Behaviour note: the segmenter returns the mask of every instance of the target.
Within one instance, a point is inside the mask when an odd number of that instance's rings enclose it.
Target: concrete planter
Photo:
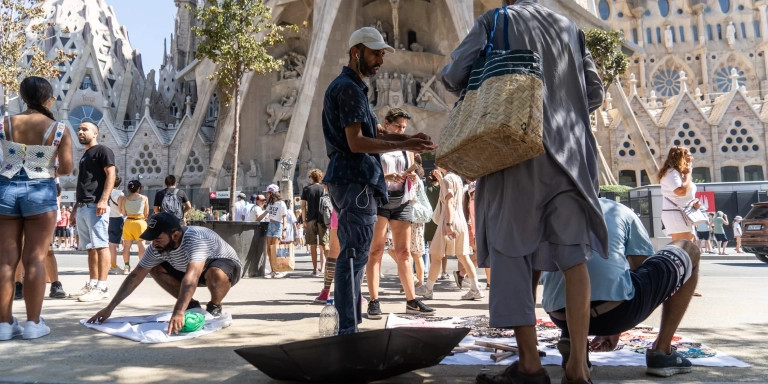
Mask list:
[[[203,221],[192,221],[189,225],[199,226],[211,229],[224,239],[229,245],[233,247],[237,254],[243,264],[243,277],[259,277],[264,276],[265,272],[266,248],[266,235],[268,223],[256,222]]]

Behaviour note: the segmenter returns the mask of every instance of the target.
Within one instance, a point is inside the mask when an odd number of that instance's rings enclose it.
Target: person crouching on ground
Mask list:
[[[152,216],[148,221],[148,229],[140,235],[143,240],[151,241],[151,247],[147,248],[137,267],[127,276],[108,306],[101,310],[88,320],[89,323],[102,323],[110,317],[115,308],[135,290],[148,274],[166,291],[177,299],[168,328],[168,334],[178,333],[183,326],[185,309],[200,308],[200,303],[192,298],[197,286],[206,286],[210,292],[211,298],[206,307],[207,311],[216,318],[222,314],[222,301],[232,286],[236,285],[242,274],[242,264],[233,248],[214,232],[207,228],[191,226],[182,226],[180,221],[173,213],[164,212]]]

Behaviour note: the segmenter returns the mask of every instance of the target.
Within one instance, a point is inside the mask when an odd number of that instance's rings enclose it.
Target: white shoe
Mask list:
[[[86,294],[79,297],[77,301],[84,302],[90,302],[103,300],[109,298],[110,296],[107,289],[101,289],[95,288]]]
[[[470,290],[460,298],[463,300],[478,300],[484,298],[484,296],[482,292],[478,289],[479,290]]]
[[[70,293],[68,296],[71,298],[76,298],[84,295],[88,293],[92,290],[92,289],[87,281],[85,285],[85,286],[78,291],[73,293]]]
[[[122,269],[118,267],[111,267],[108,273],[114,275],[123,275],[124,273],[123,269]]]
[[[12,323],[0,322],[0,341],[10,340],[14,338],[22,335],[23,329],[18,323],[17,319],[14,316],[12,319]]]
[[[273,273],[273,278],[278,279],[280,279],[286,277],[287,273],[283,272],[279,272],[277,273]]]
[[[432,299],[433,297],[433,290],[429,289],[426,284],[424,284],[420,286],[415,288],[415,294],[423,297],[426,299]]]
[[[22,339],[34,339],[50,334],[50,329],[45,323],[41,316],[38,323],[34,323],[33,321],[28,321],[26,322],[22,332]]]

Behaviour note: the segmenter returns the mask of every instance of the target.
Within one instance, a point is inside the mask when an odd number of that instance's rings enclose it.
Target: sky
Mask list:
[[[113,7],[118,23],[126,27],[132,49],[138,49],[141,54],[143,67],[146,75],[152,69],[158,70],[162,62],[163,50],[163,40],[167,38],[170,49],[170,37],[173,32],[176,7],[173,0],[106,0],[107,4]]]

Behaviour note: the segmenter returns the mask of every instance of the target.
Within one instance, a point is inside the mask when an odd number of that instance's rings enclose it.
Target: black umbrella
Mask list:
[[[470,328],[424,328],[400,327],[321,338],[278,345],[243,348],[234,351],[240,356],[275,380],[336,383],[343,382],[366,382],[384,379],[414,370],[438,364],[469,332]]]

